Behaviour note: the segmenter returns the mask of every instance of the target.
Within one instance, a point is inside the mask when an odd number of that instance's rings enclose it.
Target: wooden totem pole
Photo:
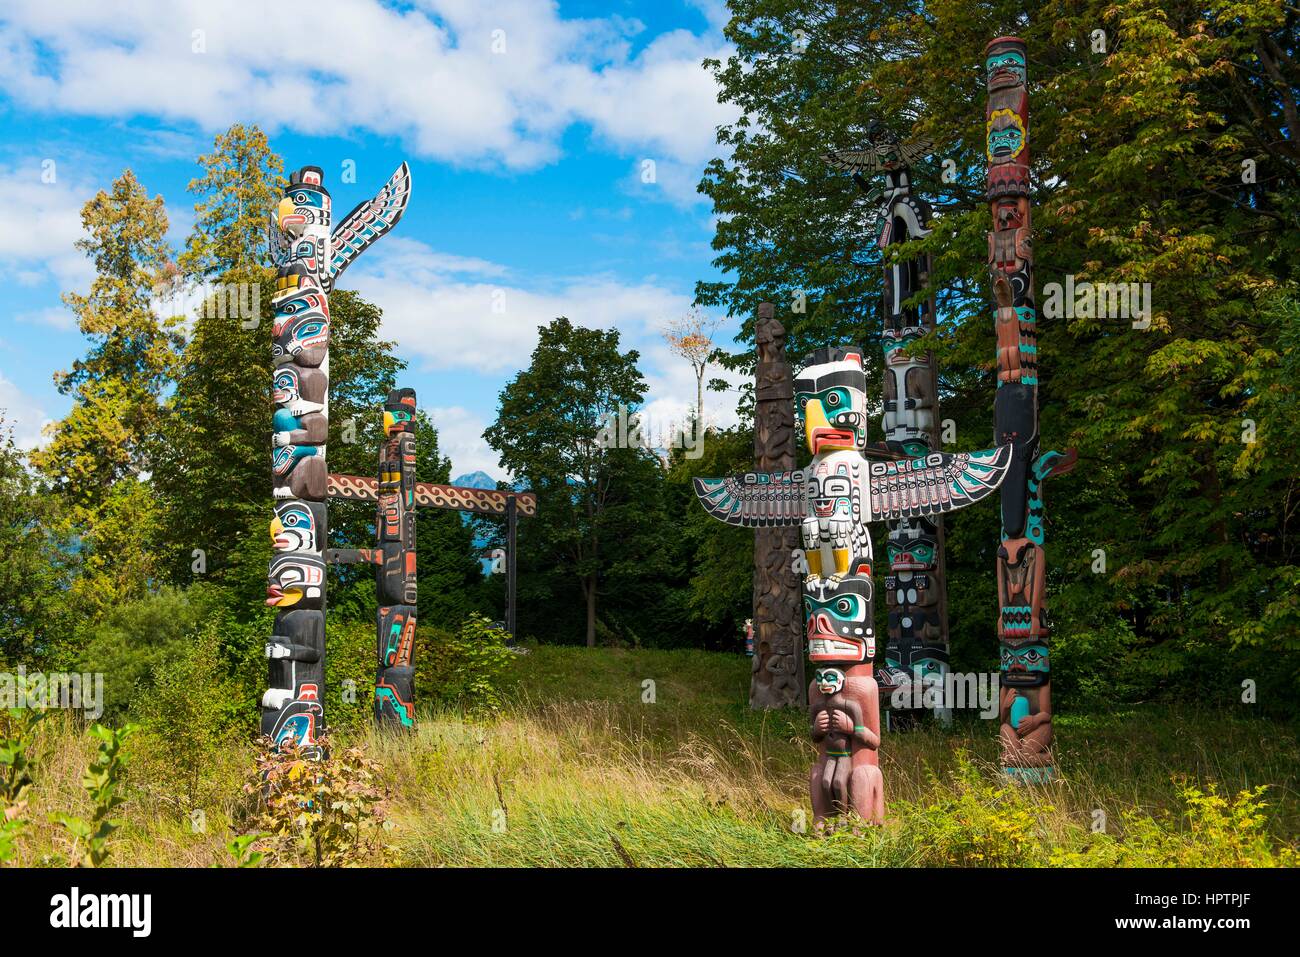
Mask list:
[[[781,708],[805,704],[806,682],[802,650],[799,577],[795,570],[794,556],[799,545],[798,529],[788,525],[776,525],[755,530],[752,636],[753,651],[750,708]],[[774,316],[773,303],[761,303],[755,329],[757,345],[754,448],[756,473],[788,473],[795,469],[795,422],[792,375],[785,353],[786,330]]]
[[[986,51],[988,101],[986,111],[987,195],[994,223],[987,246],[996,312],[998,382],[995,400],[995,439],[999,446],[1014,449],[1011,469],[1001,489],[1001,540],[996,561],[999,606],[998,629],[1001,662],[1000,731],[1003,770],[1022,781],[1047,781],[1052,777],[1052,717],[1048,642],[1050,627],[1045,599],[1044,514],[1043,481],[1075,466],[1075,450],[1039,452],[1036,307],[1033,292],[1026,47],[1020,38],[1004,37],[989,42]]]
[[[871,124],[866,149],[838,151],[825,157],[833,167],[850,170],[864,192],[870,188],[864,174],[884,174],[886,186],[880,211],[882,226],[878,241],[884,268],[882,307],[882,342],[884,357],[883,431],[885,450],[897,457],[915,458],[940,449],[937,371],[931,354],[911,355],[906,347],[934,330],[936,318],[933,294],[915,306],[905,304],[927,286],[931,262],[929,254],[905,261],[889,261],[889,247],[926,237],[931,212],[928,204],[910,191],[910,165],[924,156],[932,146],[927,139],[903,143],[877,123]],[[888,624],[884,666],[875,673],[887,705],[897,690],[910,710],[921,707],[924,688],[935,682],[942,683],[949,661],[947,607],[942,518],[906,517],[888,523],[888,571],[885,578]],[[941,717],[950,718],[948,710],[940,709]]]
[[[992,493],[1006,473],[1014,450],[1006,448],[953,455],[935,452],[909,461],[869,462],[864,453],[867,446],[866,379],[859,348],[819,348],[794,383],[795,412],[813,459],[807,468],[694,480],[696,492],[708,513],[729,524],[758,528],[800,526],[810,571],[803,585],[808,655],[817,670],[809,689],[810,731],[819,756],[810,773],[811,800],[817,827],[830,816],[851,812],[868,821],[880,822],[884,812],[883,784],[879,768],[879,692],[872,665],[874,651],[871,522],[933,515],[963,507]]]
[[[318,757],[317,737],[324,723],[324,693],[328,471],[326,465],[328,418],[330,318],[328,296],[337,277],[363,250],[398,223],[410,194],[410,171],[404,162],[377,197],[359,205],[332,230],[331,202],[320,167],[308,166],[294,172],[277,209],[270,237],[273,256],[279,264],[273,326],[273,495],[276,501],[271,533],[275,551],[269,570],[267,604],[278,609],[273,633],[264,650],[269,661],[269,687],[262,699],[262,729],[278,744],[288,739]]]

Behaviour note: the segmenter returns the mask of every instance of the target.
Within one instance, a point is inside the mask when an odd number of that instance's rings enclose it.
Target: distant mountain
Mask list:
[[[458,486],[490,490],[495,490],[497,486],[496,481],[483,471],[479,470],[452,479],[451,484]]]

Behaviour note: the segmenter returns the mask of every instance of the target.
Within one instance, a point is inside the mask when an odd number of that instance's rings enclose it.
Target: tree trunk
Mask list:
[[[595,636],[596,608],[596,585],[595,576],[589,576],[584,588],[586,600],[586,646],[593,649],[596,645]]]

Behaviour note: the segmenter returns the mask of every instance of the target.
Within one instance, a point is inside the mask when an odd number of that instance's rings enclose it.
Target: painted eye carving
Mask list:
[[[830,392],[827,397],[826,401],[828,406],[832,408],[838,407],[841,403],[841,395],[837,392]]]
[[[295,204],[301,205],[305,205],[307,201],[307,194],[302,192],[295,195],[294,200]]]

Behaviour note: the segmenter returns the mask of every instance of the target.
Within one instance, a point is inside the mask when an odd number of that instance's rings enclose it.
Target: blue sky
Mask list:
[[[404,158],[412,165],[414,196],[398,229],[364,254],[340,280],[384,309],[384,330],[411,363],[401,382],[414,387],[438,426],[456,475],[477,469],[502,474],[479,435],[494,415],[498,390],[529,359],[538,325],[562,313],[583,325],[619,328],[625,344],[641,349],[651,427],[681,419],[694,395],[693,373],[661,343],[662,324],[687,312],[696,280],[711,277],[712,209],[695,191],[703,165],[716,151],[714,128],[732,118],[699,60],[726,54],[723,7],[713,0],[611,0],[603,3],[536,0],[424,0],[400,4],[366,0],[324,0],[308,5],[172,0],[37,2],[8,0],[0,14],[0,275],[6,294],[0,308],[0,405],[23,446],[40,443],[42,426],[66,413],[69,405],[50,380],[87,349],[58,294],[89,287],[90,265],[75,249],[81,205],[128,166],[167,203],[174,245],[180,247],[192,223],[194,160],[230,122],[256,122],[266,129],[288,168],[321,165],[340,214],[374,193]],[[734,421],[734,394],[710,396],[709,419],[724,425]],[[346,161],[355,162],[356,183],[339,181]],[[654,163],[654,183],[642,182],[646,160]],[[734,319],[719,334],[734,336]]]

